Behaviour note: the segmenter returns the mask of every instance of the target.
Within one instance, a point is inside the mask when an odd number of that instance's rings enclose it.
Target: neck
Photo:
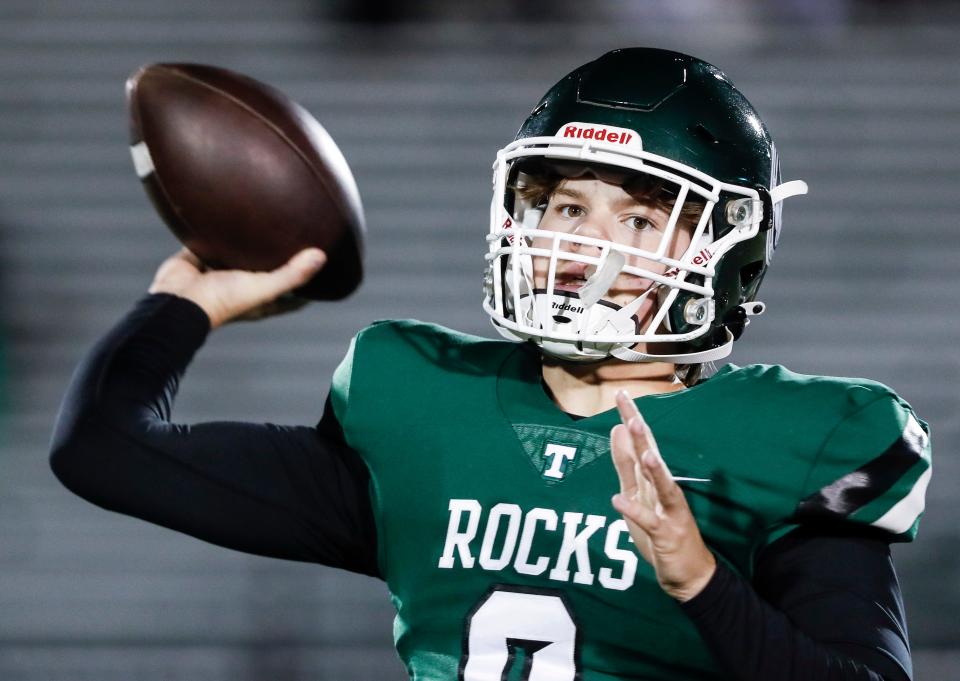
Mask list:
[[[683,390],[684,386],[675,380],[675,364],[663,362],[635,363],[612,359],[590,364],[566,363],[544,356],[542,366],[543,379],[557,405],[566,412],[584,416],[589,416],[609,410],[616,405],[615,397],[618,391],[623,390],[632,398]]]

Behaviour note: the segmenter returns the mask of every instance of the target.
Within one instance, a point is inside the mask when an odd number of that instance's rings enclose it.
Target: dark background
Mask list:
[[[3,0],[0,9],[0,297],[7,360],[6,413],[0,422],[0,680],[334,680],[403,679],[391,645],[391,607],[382,583],[329,569],[246,556],[94,508],[61,488],[45,463],[51,426],[70,372],[89,345],[143,294],[158,263],[177,248],[142,192],[129,161],[123,87],[126,76],[144,62],[193,60],[223,65],[271,82],[307,106],[338,141],[358,179],[369,222],[368,278],[359,293],[344,303],[312,305],[294,316],[222,329],[212,336],[187,375],[175,415],[180,422],[233,419],[312,424],[317,420],[331,374],[353,332],[377,317],[415,317],[492,336],[479,302],[491,164],[541,94],[569,69],[616,46],[645,45],[689,51],[725,69],[763,115],[779,145],[785,179],[807,179],[811,195],[787,202],[782,244],[761,293],[769,308],[736,346],[732,362],[779,362],[801,372],[873,377],[896,388],[934,428],[934,474],[918,541],[894,550],[906,600],[918,679],[951,679],[960,657],[960,548],[957,446],[960,442],[957,182],[960,176],[960,12],[945,3],[699,1],[323,3],[304,0]]]

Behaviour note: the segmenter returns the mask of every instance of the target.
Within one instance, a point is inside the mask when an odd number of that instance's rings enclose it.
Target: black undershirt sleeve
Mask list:
[[[773,543],[760,556],[752,585],[719,561],[715,575],[701,593],[681,605],[721,664],[739,681],[775,679],[786,681],[907,681],[913,677],[903,604],[888,545],[878,538],[852,535],[826,534],[821,530],[798,529]]]
[[[346,445],[329,403],[317,427],[231,422],[214,422],[189,425],[170,423],[171,410],[181,376],[210,331],[209,318],[195,303],[169,294],[147,295],[91,349],[76,369],[58,415],[51,445],[51,468],[63,484],[78,495],[105,508],[134,516],[229,548],[267,556],[320,563],[370,575],[377,575],[375,527],[368,495],[368,472],[359,457]]]
[[[209,332],[209,319],[195,303],[167,294],[148,295],[94,346],[75,371],[57,419],[51,447],[51,464],[57,477],[72,491],[96,504],[241,551],[344,568],[377,576],[376,533],[368,491],[369,475],[360,457],[347,446],[328,400],[323,417],[316,427],[227,422],[180,425],[169,420],[180,378]],[[752,585],[719,562],[717,572],[700,595],[681,605],[730,677],[744,681],[854,681],[902,681],[912,676],[902,601],[887,544],[872,537],[840,536],[797,530],[771,545],[760,556]]]

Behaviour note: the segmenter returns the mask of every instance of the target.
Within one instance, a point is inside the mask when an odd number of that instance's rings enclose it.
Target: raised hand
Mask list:
[[[322,250],[311,248],[300,251],[281,267],[269,272],[252,272],[240,270],[208,270],[194,253],[184,248],[160,264],[149,293],[171,293],[193,301],[207,313],[213,329],[232,320],[252,320],[298,309],[310,301],[289,293],[309,281],[326,263],[326,255]]]
[[[716,559],[704,543],[681,488],[677,485],[662,459],[652,433],[634,403],[625,392],[617,393],[617,404],[622,422],[611,430],[611,448],[613,461],[620,483],[620,492],[612,497],[613,507],[623,515],[635,546],[645,560],[654,567],[659,584],[668,594],[680,601],[689,600],[703,589],[715,571]]]

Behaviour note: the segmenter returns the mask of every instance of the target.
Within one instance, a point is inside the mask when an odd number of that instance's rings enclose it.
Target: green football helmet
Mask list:
[[[546,353],[570,361],[595,361],[613,357],[628,361],[706,362],[727,356],[751,317],[765,308],[755,298],[780,236],[780,203],[789,196],[807,193],[802,180],[781,184],[775,145],[757,112],[719,69],[695,57],[660,49],[636,48],[613,51],[573,71],[548,91],[523,124],[513,142],[497,153],[483,304],[496,329],[508,339],[534,342]],[[530,188],[555,187],[565,180],[581,176],[623,186],[655,187],[670,218],[660,226],[657,246],[643,248],[577,233],[540,229],[547,198]],[[646,286],[632,301],[616,303],[608,298],[612,286],[626,275]],[[573,284],[561,274],[577,268],[582,277]]]

